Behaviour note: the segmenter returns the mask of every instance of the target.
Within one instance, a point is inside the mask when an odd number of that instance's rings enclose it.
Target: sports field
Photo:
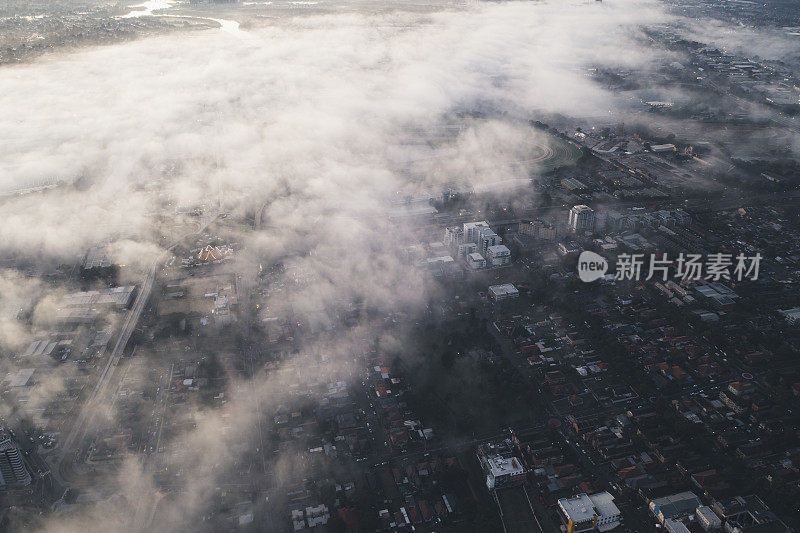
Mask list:
[[[531,172],[545,173],[562,167],[571,165],[577,162],[580,158],[582,154],[581,150],[576,145],[553,136],[546,136],[542,135],[541,140],[536,141],[532,148],[529,159],[519,162],[529,165]]]

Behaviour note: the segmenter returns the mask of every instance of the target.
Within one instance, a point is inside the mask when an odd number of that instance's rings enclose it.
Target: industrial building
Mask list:
[[[734,306],[739,296],[732,290],[723,284],[714,282],[709,282],[705,284],[696,286],[695,289],[703,299],[717,309],[728,309]]]
[[[80,292],[68,294],[63,297],[59,305],[60,309],[80,308],[91,309],[99,307],[112,308],[120,310],[128,308],[132,302],[135,292],[136,286],[122,286],[105,289]]]
[[[587,189],[586,185],[578,180],[574,178],[565,178],[561,180],[562,186],[569,191],[582,191]]]
[[[564,523],[567,533],[578,533],[586,531],[610,531],[621,524],[621,512],[613,502],[614,498],[609,492],[602,492],[590,495],[582,493],[570,498],[564,498],[557,500],[559,515]]]

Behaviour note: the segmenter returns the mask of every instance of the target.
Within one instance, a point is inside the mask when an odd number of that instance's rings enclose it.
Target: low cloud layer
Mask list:
[[[95,242],[118,237],[153,239],[153,215],[167,202],[177,207],[222,201],[232,210],[283,195],[314,210],[332,206],[354,213],[379,209],[374,201],[407,185],[393,173],[385,153],[407,129],[435,125],[446,113],[484,108],[525,115],[540,109],[573,115],[596,114],[615,105],[613,96],[593,87],[584,70],[587,65],[643,66],[653,57],[635,43],[638,27],[661,16],[650,2],[622,0],[597,5],[520,3],[480,5],[468,10],[426,14],[392,13],[373,17],[351,14],[286,19],[236,35],[216,30],[191,36],[153,38],[129,44],[52,57],[0,71],[0,105],[16,112],[5,114],[0,125],[0,189],[14,190],[57,179],[69,184],[56,192],[5,200],[0,240],[12,249],[58,260],[70,259]],[[480,158],[493,157],[494,150],[480,144],[474,148]],[[494,177],[489,169],[474,178],[490,182]],[[275,215],[288,216],[278,206]]]
[[[420,311],[433,290],[420,274],[397,260],[399,225],[384,219],[392,200],[457,180],[481,188],[527,176],[526,156],[540,140],[527,122],[545,113],[581,117],[624,113],[630,103],[597,86],[587,74],[588,66],[645,70],[665,58],[659,51],[641,46],[640,26],[668,20],[656,3],[648,0],[609,0],[600,2],[530,2],[488,3],[430,13],[332,14],[272,19],[269,25],[249,24],[245,33],[213,31],[145,39],[128,44],[47,57],[34,63],[0,69],[0,108],[14,111],[0,116],[0,191],[14,191],[55,181],[57,188],[1,200],[0,242],[9,254],[37,259],[47,264],[74,263],[92,245],[108,242],[113,261],[146,268],[173,234],[175,214],[200,207],[243,215],[262,211],[262,228],[241,234],[243,262],[283,262],[288,268],[311,273],[312,282],[279,298],[292,303],[298,313],[330,309],[352,300],[380,310]],[[257,382],[235,382],[225,412],[198,415],[197,427],[181,437],[175,465],[188,473],[176,481],[169,505],[160,506],[154,523],[175,530],[201,523],[207,499],[238,461],[233,445],[253,434],[257,416],[254,401],[288,402],[288,377],[256,375]],[[126,509],[147,521],[113,521],[107,508],[42,524],[48,531],[138,531],[151,521],[135,502],[144,491],[150,497],[158,484],[131,459],[111,480],[127,499]],[[12,272],[2,272],[0,288],[12,297],[0,304],[0,345],[16,349],[28,333],[12,315],[25,306],[34,317],[47,315],[53,291]],[[345,379],[352,354],[369,333],[363,324],[346,332],[333,332],[303,347],[310,361],[326,360],[325,376]],[[304,467],[290,450],[279,457],[274,476],[297,475]],[[451,122],[463,129],[444,143],[425,143],[425,139]]]

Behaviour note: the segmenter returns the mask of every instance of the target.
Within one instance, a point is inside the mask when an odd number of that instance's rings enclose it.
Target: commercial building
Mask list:
[[[487,257],[492,266],[502,266],[510,263],[510,250],[504,245],[495,245],[487,248]]]
[[[500,301],[512,298],[518,298],[519,292],[513,284],[506,284],[490,286],[488,289],[489,297],[496,301]]]
[[[577,205],[572,207],[569,213],[568,223],[569,229],[573,232],[593,231],[595,226],[595,218],[596,218],[594,210],[585,205]]]
[[[696,510],[696,515],[697,523],[702,527],[704,531],[714,531],[719,529],[722,525],[720,518],[719,518],[710,507],[700,505]]]
[[[724,530],[729,533],[781,533],[791,531],[764,502],[756,494],[746,496],[738,496],[726,501],[714,501],[713,510],[724,522]]]
[[[496,488],[521,483],[525,477],[525,470],[520,460],[515,457],[506,458],[499,456],[485,458],[486,485],[489,490],[493,490]]]
[[[608,491],[589,495],[582,493],[570,498],[559,499],[557,503],[560,516],[566,528],[567,533],[578,533],[586,531],[610,531],[621,524],[621,512],[613,502],[614,498]]]
[[[675,518],[685,516],[694,513],[698,506],[702,504],[698,497],[690,490],[680,493],[652,500],[650,502],[649,506],[652,513],[662,524],[669,518]]]
[[[556,226],[550,222],[547,222],[542,220],[520,221],[518,228],[518,233],[524,235],[528,235],[534,238],[551,241],[557,238]]]
[[[678,520],[672,519],[667,519],[664,524],[664,529],[669,533],[691,533],[690,531],[684,523]]]
[[[516,455],[517,450],[509,438],[503,441],[483,444],[479,446],[476,454],[482,469],[486,477],[486,486],[490,491],[503,487],[515,485],[524,482],[526,475],[526,471],[521,460]]]

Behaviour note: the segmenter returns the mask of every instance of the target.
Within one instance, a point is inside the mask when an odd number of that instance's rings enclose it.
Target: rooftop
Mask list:
[[[595,511],[592,501],[587,494],[580,494],[570,498],[563,498],[558,500],[558,504],[561,509],[568,518],[577,523],[593,520],[595,515]]]
[[[519,461],[516,457],[506,458],[499,456],[496,456],[487,458],[487,463],[493,476],[498,477],[508,475],[524,474],[524,469]]]
[[[489,291],[496,295],[500,296],[502,295],[517,294],[519,292],[513,284],[508,283],[506,284],[498,285],[494,285],[489,287]]]

